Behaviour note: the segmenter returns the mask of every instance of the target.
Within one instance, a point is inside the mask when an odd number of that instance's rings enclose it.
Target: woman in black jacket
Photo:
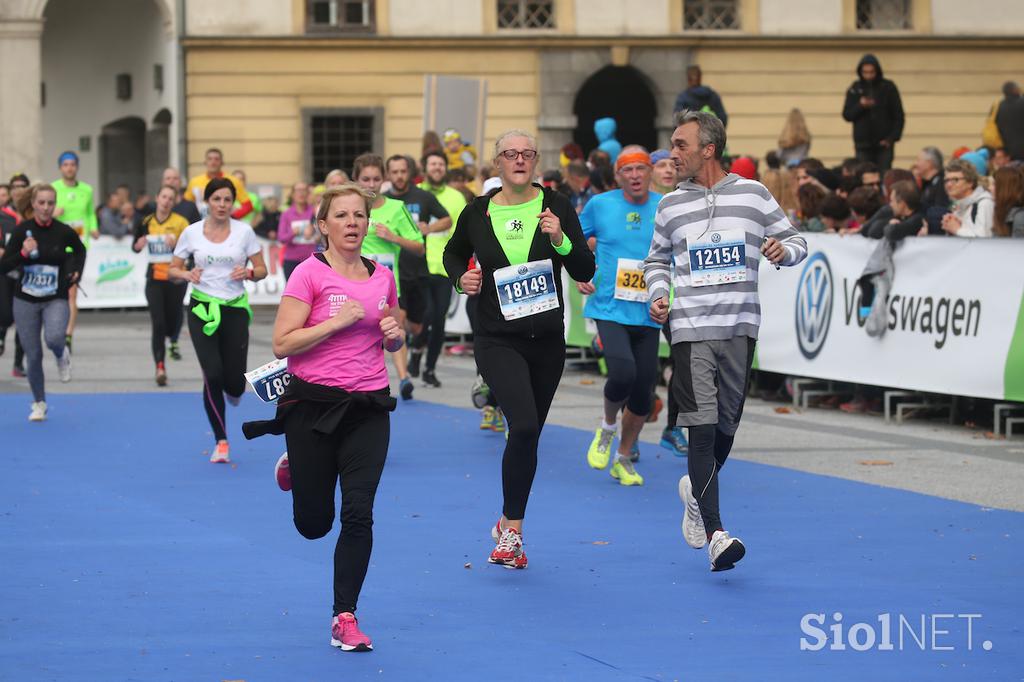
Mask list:
[[[576,213],[566,196],[533,183],[539,156],[535,138],[522,130],[513,130],[500,135],[495,146],[494,162],[503,185],[465,207],[444,253],[444,266],[457,291],[478,297],[474,351],[482,376],[495,395],[508,421],[509,433],[502,464],[504,504],[502,516],[491,530],[496,547],[487,561],[510,568],[525,568],[528,562],[522,547],[522,521],[537,465],[538,440],[563,371],[565,354],[561,268],[575,281],[590,281],[595,271],[595,258],[586,243]],[[467,264],[475,254],[477,266],[470,271]]]

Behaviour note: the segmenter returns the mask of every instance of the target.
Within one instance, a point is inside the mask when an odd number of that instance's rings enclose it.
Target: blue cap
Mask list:
[[[59,156],[58,161],[58,166],[62,165],[64,161],[69,160],[73,160],[77,164],[79,164],[79,157],[75,152],[71,151],[65,151]]]
[[[663,149],[659,149],[651,153],[650,157],[652,165],[656,164],[662,160],[666,159],[670,157],[670,151]]]

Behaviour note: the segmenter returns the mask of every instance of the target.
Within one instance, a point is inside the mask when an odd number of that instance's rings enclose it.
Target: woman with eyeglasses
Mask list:
[[[595,259],[584,238],[576,212],[566,196],[533,182],[539,158],[535,137],[522,130],[511,130],[497,137],[493,162],[503,185],[476,199],[463,210],[443,256],[444,267],[458,292],[477,297],[475,355],[482,376],[496,396],[510,428],[502,465],[504,503],[502,515],[490,532],[497,545],[487,561],[513,569],[527,568],[527,558],[523,550],[522,524],[536,469],[539,437],[563,371],[565,355],[562,268],[576,281],[590,282],[595,272]],[[475,253],[477,266],[470,271],[467,264]]]

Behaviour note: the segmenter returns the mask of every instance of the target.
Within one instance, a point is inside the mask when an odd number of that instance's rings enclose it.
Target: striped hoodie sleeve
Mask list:
[[[648,255],[643,263],[644,276],[649,294],[649,302],[663,297],[668,299],[671,289],[671,270],[673,251],[671,232],[667,225],[667,221],[660,203],[655,216],[655,229]]]

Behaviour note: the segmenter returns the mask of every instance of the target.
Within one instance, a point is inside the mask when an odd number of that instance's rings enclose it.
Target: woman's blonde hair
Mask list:
[[[530,133],[521,129],[512,129],[504,132],[497,137],[494,147],[494,159],[498,158],[502,151],[502,145],[505,140],[511,137],[524,137],[528,139],[532,147],[536,148],[537,146],[536,138]]]
[[[344,184],[328,188],[323,192],[317,212],[317,222],[325,221],[329,212],[330,206],[334,199],[340,196],[353,195],[358,195],[363,199],[368,217],[376,196],[356,184],[350,182]]]
[[[811,143],[811,136],[807,127],[804,116],[799,108],[792,108],[788,115],[783,129],[778,140],[779,149],[787,149]]]
[[[39,193],[43,191],[47,191],[53,193],[56,197],[56,190],[51,184],[45,183],[36,183],[29,188],[22,195],[16,206],[16,210],[26,220],[30,220],[34,218],[34,212],[33,205]]]

